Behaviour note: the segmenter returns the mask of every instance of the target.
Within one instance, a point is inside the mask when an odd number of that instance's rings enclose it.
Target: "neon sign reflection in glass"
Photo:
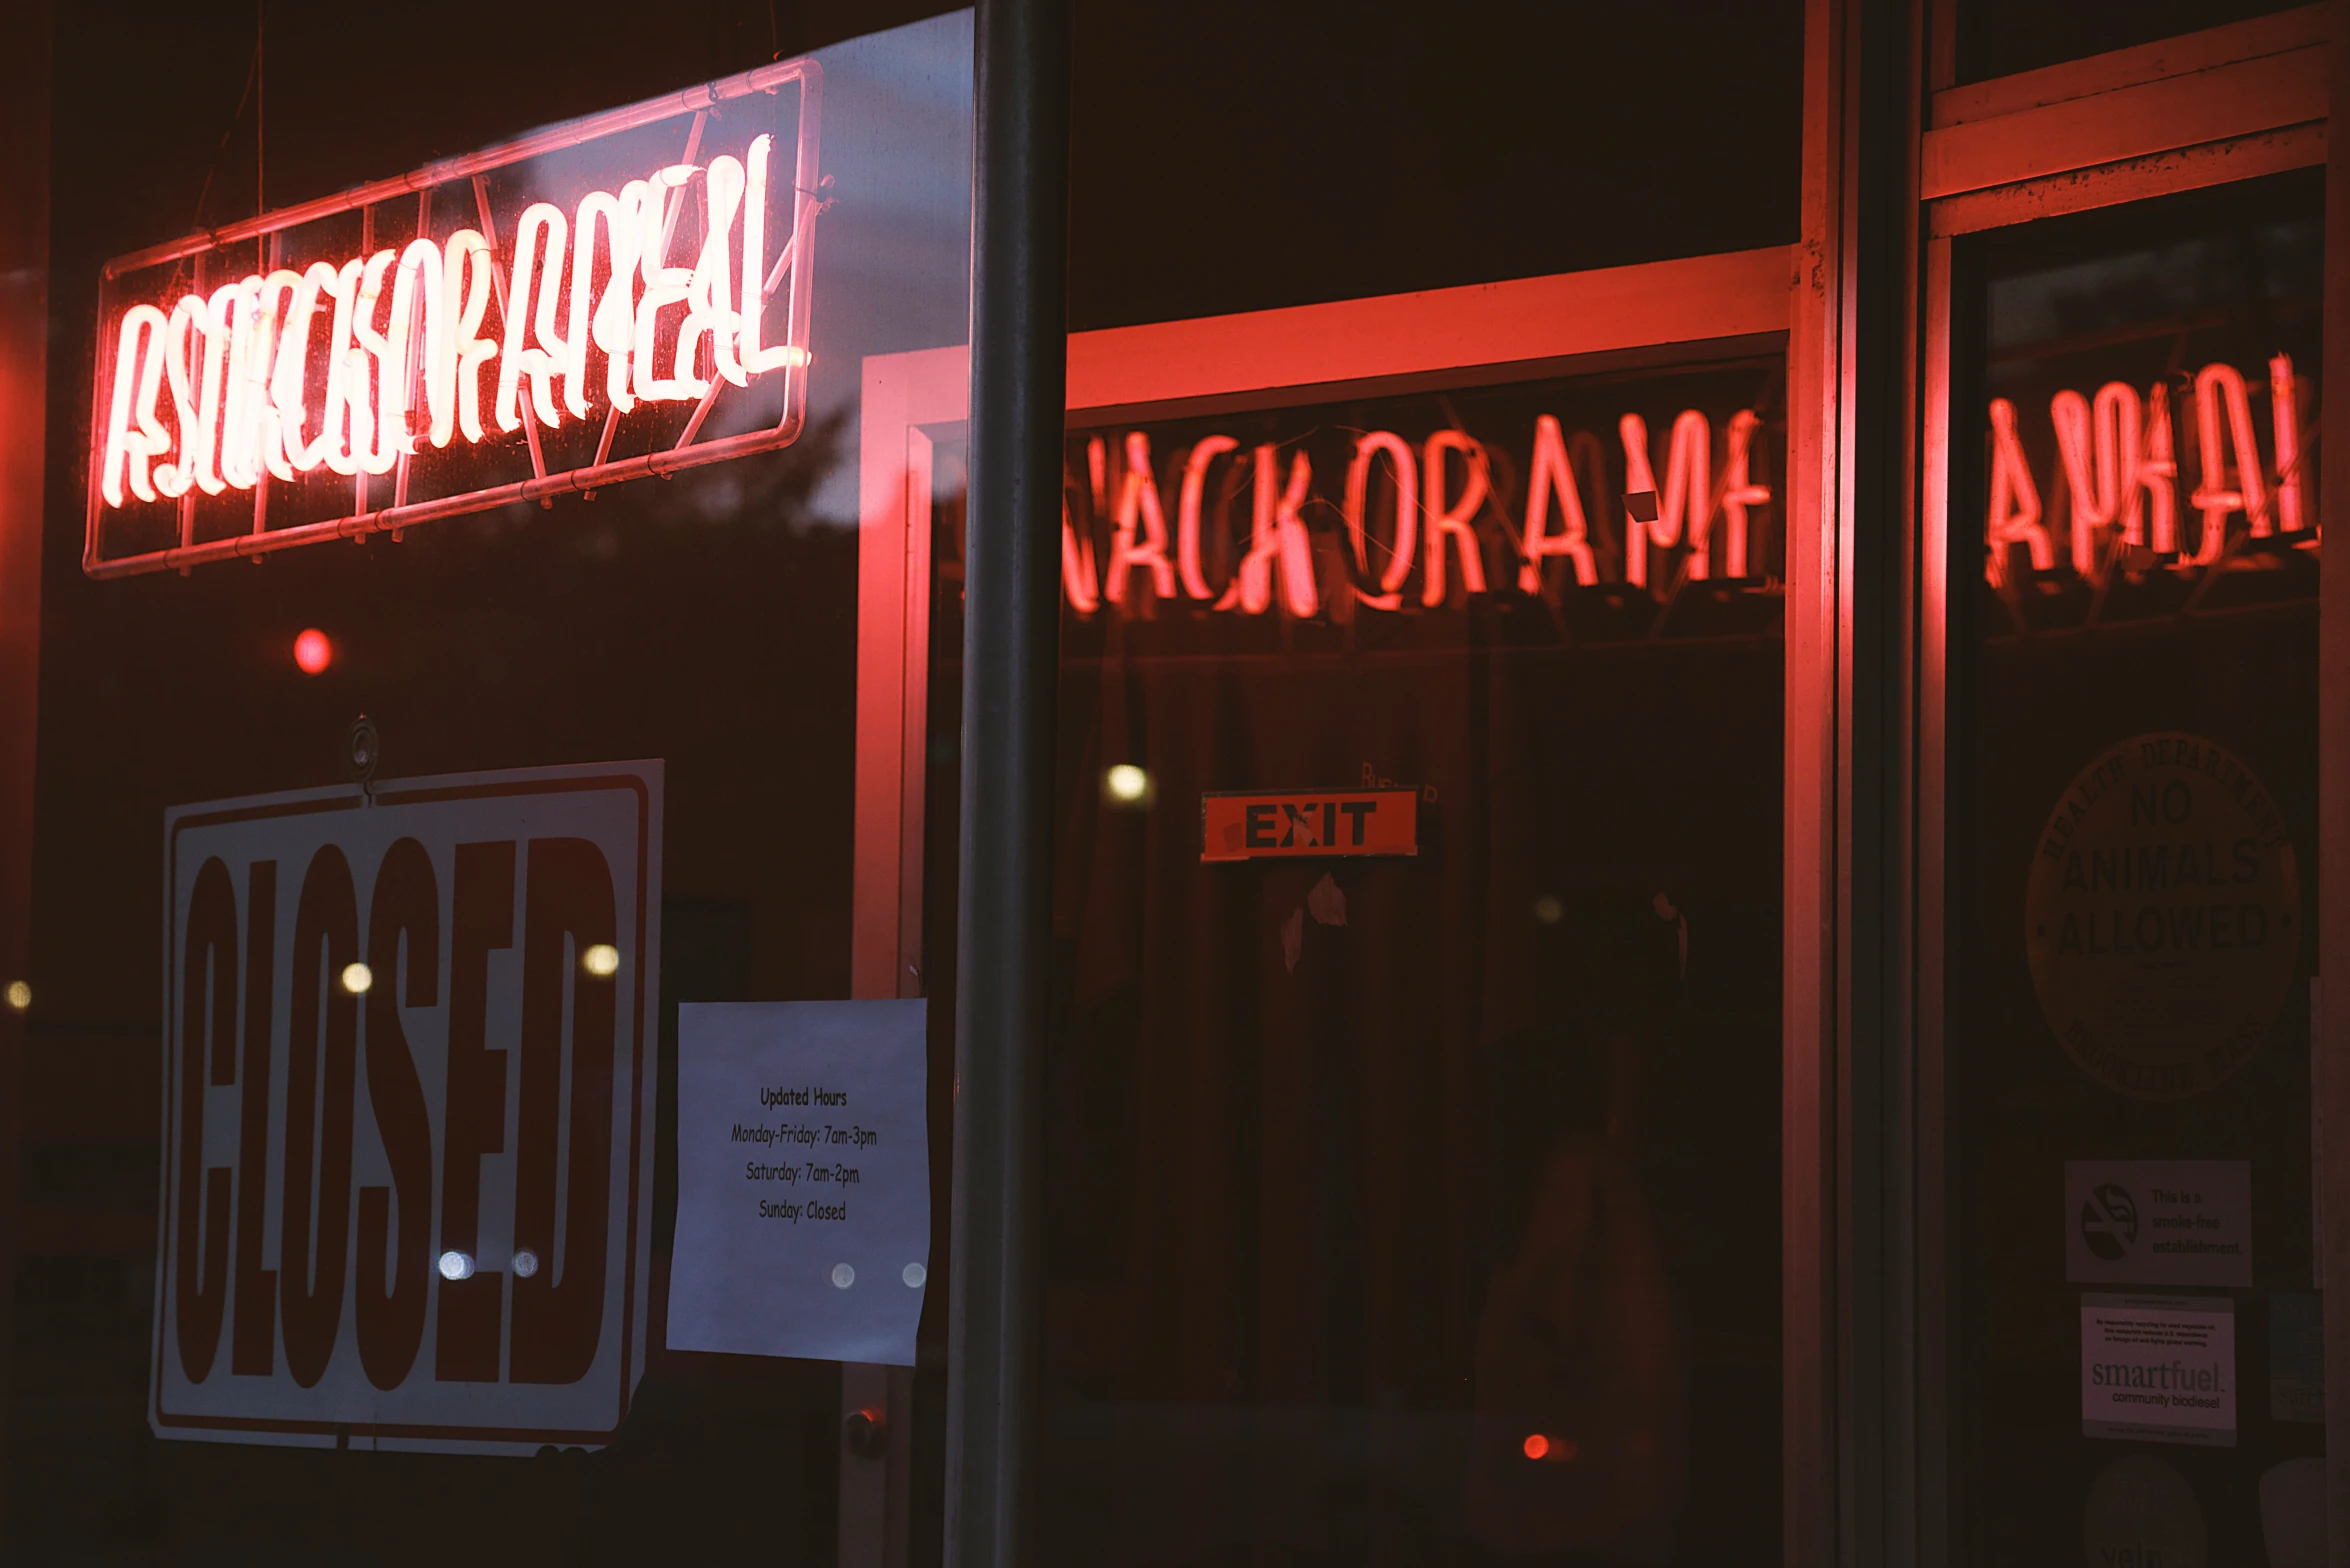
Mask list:
[[[2075,389],[2058,390],[2048,405],[2056,458],[2046,507],[2012,399],[1989,401],[1990,448],[1985,526],[1987,582],[2003,586],[2020,558],[2035,572],[2053,572],[2062,563],[2083,580],[2103,580],[2121,548],[2148,552],[2181,569],[2211,566],[2222,554],[2237,516],[2245,540],[2297,535],[2296,542],[2315,542],[2319,532],[2304,470],[2306,385],[2282,352],[2267,365],[2270,445],[2265,463],[2250,383],[2237,367],[2217,360],[2178,380],[2175,416],[2172,384],[2159,380],[2143,390],[2120,380],[2104,383],[2092,396]],[[2182,510],[2178,488],[2182,476],[2193,483]]]

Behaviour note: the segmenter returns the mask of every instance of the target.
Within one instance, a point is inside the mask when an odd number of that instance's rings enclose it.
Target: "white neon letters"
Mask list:
[[[554,310],[569,226],[561,210],[543,201],[526,208],[518,221],[504,311],[505,331],[495,415],[499,429],[509,434],[521,428],[518,393],[522,376],[529,375],[532,408],[543,427],[560,428],[552,381],[568,366],[554,326]]]
[[[740,281],[739,361],[746,374],[755,375],[805,362],[803,351],[791,346],[763,347],[761,319],[764,296],[773,292],[790,263],[799,227],[771,265],[766,260],[765,229],[771,137],[762,134],[750,144],[746,166],[746,190],[743,200],[743,266]]]
[[[540,201],[521,212],[506,256],[471,227],[345,260],[252,275],[166,306],[131,305],[115,326],[98,477],[101,500],[110,507],[253,489],[265,476],[388,475],[409,452],[519,432],[528,420],[549,431],[649,402],[688,402],[809,361],[804,347],[763,341],[765,307],[789,270],[805,197],[785,190],[786,241],[769,254],[769,168],[773,138],[762,134],[738,157],[665,167],[614,192],[590,191],[571,211]],[[692,256],[672,254],[680,213],[692,202],[703,214],[702,236]],[[1166,570],[1162,521],[1153,574]]]
[[[162,311],[150,305],[137,305],[126,312],[117,334],[117,356],[107,442],[102,461],[101,491],[110,505],[123,506],[126,477],[132,494],[144,502],[159,498],[151,477],[151,463],[171,448],[156,416],[155,401],[163,370],[168,322]]]

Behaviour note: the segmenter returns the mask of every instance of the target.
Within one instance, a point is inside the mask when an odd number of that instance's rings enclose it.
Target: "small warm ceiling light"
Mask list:
[[[599,943],[588,946],[582,956],[582,966],[588,974],[600,978],[608,978],[615,974],[619,967],[619,954],[612,944]]]
[[[1113,799],[1129,803],[1141,801],[1148,792],[1149,780],[1147,773],[1140,767],[1130,763],[1120,763],[1107,770],[1105,781],[1107,791]]]
[[[5,992],[6,1003],[12,1010],[23,1012],[29,1009],[32,998],[31,988],[24,980],[17,980],[9,983]]]
[[[1548,1454],[1550,1447],[1549,1440],[1542,1434],[1529,1434],[1523,1441],[1523,1452],[1529,1460],[1541,1460]]]
[[[1556,924],[1563,918],[1564,908],[1562,901],[1554,895],[1544,894],[1537,897],[1533,906],[1533,916],[1539,922],[1545,924]]]
[[[332,642],[324,632],[314,627],[303,629],[294,640],[294,658],[299,669],[305,674],[315,676],[324,672],[333,663],[334,651]]]
[[[352,962],[344,967],[341,973],[341,983],[346,991],[355,995],[365,994],[371,987],[373,979],[371,968],[363,962]]]

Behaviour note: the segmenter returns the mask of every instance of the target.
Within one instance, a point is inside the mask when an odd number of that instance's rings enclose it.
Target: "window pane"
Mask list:
[[[2292,1560],[2282,1542],[2322,1527],[2322,1436],[2311,1201],[2310,1038],[2317,901],[2317,415],[2322,257],[2314,175],[2202,194],[1988,237],[1966,254],[1957,293],[1962,431],[1981,457],[1961,475],[1957,515],[1982,529],[1965,614],[1953,820],[1962,908],[1953,960],[1952,1097],[1969,1561],[2077,1561],[2082,1542],[2178,1560]]]
[[[2035,5],[2026,0],[1963,0],[1959,7],[1959,81],[1972,82],[2039,68],[2291,9],[2293,0],[2069,0],[2063,5]]]
[[[1779,1029],[1783,363],[1778,358],[1137,420],[1068,435],[1056,930],[1059,994],[1048,1134],[1046,1560],[1075,1563],[1208,1562],[1263,1551],[1363,1562],[1776,1560],[1779,1544]],[[1397,793],[1415,854],[1360,855]],[[1529,491],[1542,497],[1543,566],[1522,580]],[[934,703],[954,700],[953,642],[937,635]],[[943,583],[956,576],[953,531],[939,530]]]
[[[254,51],[253,10],[58,6],[49,481],[27,1023],[3,1556],[25,1562],[829,1562],[880,1543],[835,1538],[844,1471],[839,1365],[669,1345],[679,1235],[679,1004],[842,997],[848,991],[860,363],[866,355],[960,341],[969,319],[971,13],[843,40],[758,16],[524,3],[476,26],[449,7],[267,13],[268,200],[322,199],[335,212],[101,273],[109,258],[255,211],[255,103],[230,121]],[[359,180],[664,94],[645,115],[481,167],[438,165],[414,186],[338,197]],[[86,473],[96,467],[100,571],[81,571]],[[102,331],[145,312],[120,358],[94,352]]]

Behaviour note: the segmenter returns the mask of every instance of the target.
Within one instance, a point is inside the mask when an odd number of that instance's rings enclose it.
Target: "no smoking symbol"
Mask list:
[[[2085,1243],[2093,1254],[2106,1261],[2117,1261],[2127,1256],[2134,1242],[2138,1223],[2134,1199],[2128,1190],[2116,1184],[2101,1184],[2092,1191],[2083,1205],[2080,1222]]]

